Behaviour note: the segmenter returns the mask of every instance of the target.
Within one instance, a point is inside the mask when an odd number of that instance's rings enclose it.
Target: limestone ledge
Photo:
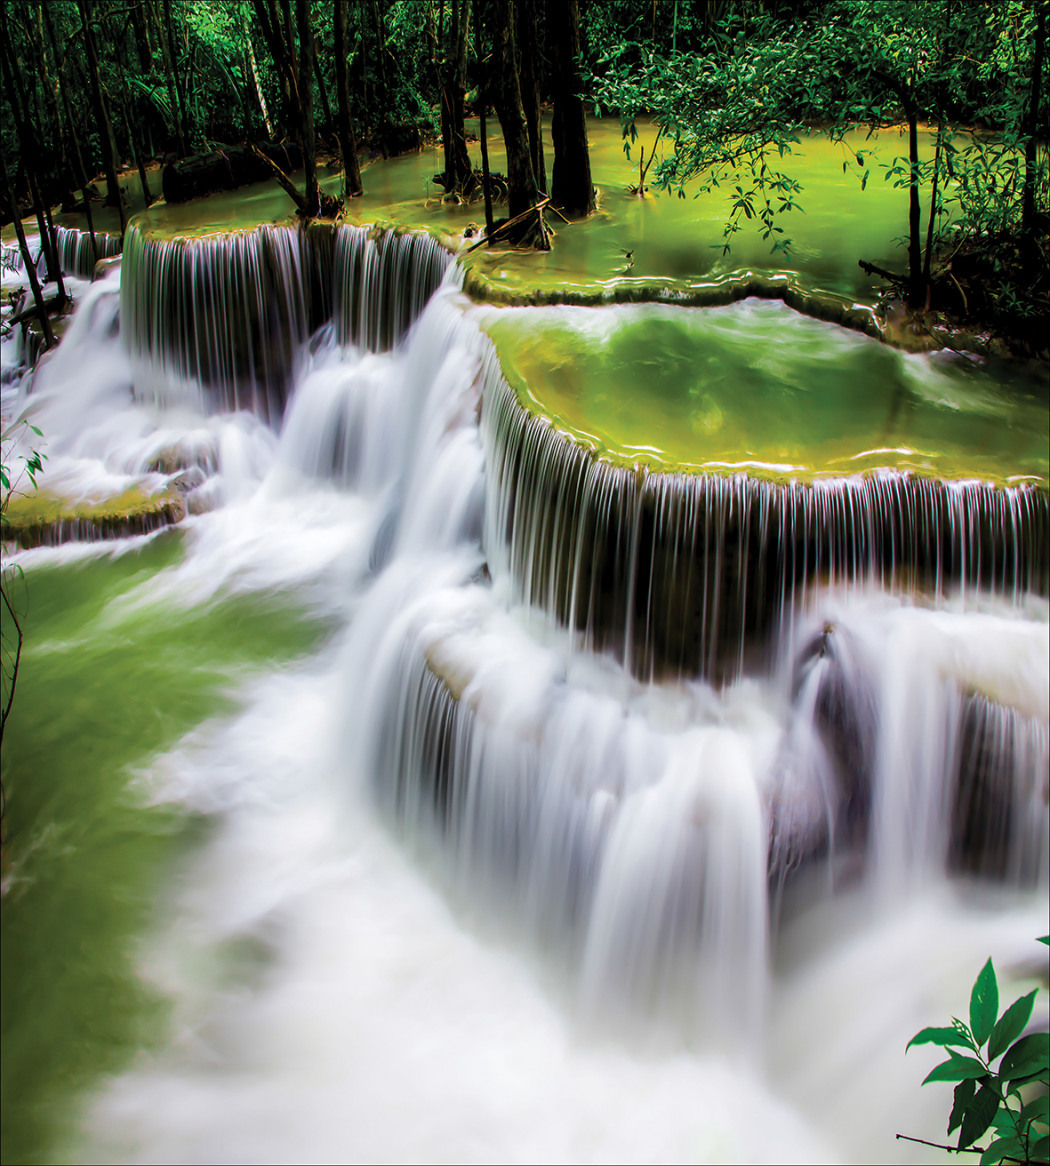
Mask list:
[[[186,515],[186,498],[176,485],[170,485],[153,494],[140,486],[134,486],[115,496],[96,501],[74,501],[43,489],[29,494],[12,496],[4,513],[3,540],[24,549],[41,546],[53,546],[72,541],[93,541],[123,538],[148,533],[180,522]]]

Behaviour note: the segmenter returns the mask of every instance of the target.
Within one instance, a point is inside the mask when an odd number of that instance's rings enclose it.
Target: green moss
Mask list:
[[[146,601],[153,578],[180,562],[181,535],[161,534],[136,552],[26,570],[22,599],[26,645],[3,750],[2,773],[7,800],[1,952],[4,1051],[0,1084],[3,1162],[32,1163],[75,1158],[80,1099],[91,1084],[126,1065],[138,1050],[164,1037],[165,1001],[137,972],[136,953],[178,859],[199,832],[199,823],[174,808],[151,803],[148,784],[133,775],[150,770],[151,760],[201,720],[235,708],[238,678],[313,650],[328,630],[282,599],[230,595],[187,609],[170,599]]]
[[[57,543],[75,537],[116,537],[148,532],[160,526],[176,523],[185,516],[185,502],[174,486],[152,495],[137,485],[115,496],[99,500],[71,500],[44,489],[10,496],[4,519],[4,537],[23,546]]]

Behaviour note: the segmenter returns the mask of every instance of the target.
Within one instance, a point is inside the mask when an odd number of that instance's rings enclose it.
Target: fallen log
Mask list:
[[[230,146],[170,163],[163,169],[162,180],[164,196],[168,203],[178,203],[223,190],[231,190],[250,183],[266,180],[273,174],[268,166],[273,165],[292,171],[302,166],[302,154],[297,144],[281,145],[267,142],[260,145],[246,145]]]

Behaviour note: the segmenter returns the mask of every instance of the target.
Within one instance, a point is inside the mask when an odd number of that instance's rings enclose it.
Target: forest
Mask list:
[[[848,162],[859,184],[889,182],[907,189],[906,262],[899,271],[875,270],[913,312],[940,312],[1007,337],[1023,351],[1040,350],[1047,303],[1047,239],[1050,175],[1047,148],[1048,71],[1045,0],[696,0],[570,0],[171,0],[57,0],[4,5],[2,131],[6,172],[4,221],[57,204],[90,215],[96,199],[127,213],[116,192],[119,171],[135,169],[143,206],[163,194],[171,201],[275,174],[305,218],[339,214],[339,199],[318,192],[318,164],[342,165],[344,199],[368,196],[359,163],[442,141],[445,167],[436,178],[448,199],[484,201],[488,239],[541,248],[550,246],[543,208],[573,219],[594,209],[585,115],[619,118],[629,148],[639,115],[650,117],[670,149],[654,170],[642,166],[642,193],[689,196],[723,186],[728,191],[724,245],[740,230],[758,230],[774,250],[789,251],[791,212],[805,213],[805,195],[792,171],[792,150],[814,129],[840,139],[852,127],[908,126],[910,152],[879,170],[862,148]],[[494,114],[507,147],[507,175],[488,175],[485,120]],[[546,174],[541,110],[552,109],[553,167]],[[918,127],[934,133],[934,153],[919,156]],[[467,140],[466,116],[480,116],[480,141]],[[303,165],[301,190],[287,177]]]
[[[1050,903],[1050,72],[1047,0],[0,0],[0,1029],[0,1163],[179,1162],[1047,1162],[1050,1146],[1047,925]]]

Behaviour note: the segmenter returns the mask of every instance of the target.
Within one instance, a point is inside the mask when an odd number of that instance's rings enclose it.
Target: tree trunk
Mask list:
[[[88,73],[92,103],[102,147],[104,168],[108,191],[108,201],[115,204],[118,210],[122,237],[126,229],[126,217],[116,172],[116,162],[114,156],[112,126],[99,79],[97,50],[89,19],[87,0],[76,0],[81,17],[83,33],[88,63]]]
[[[89,179],[75,130],[68,98],[68,87],[61,84],[61,59],[57,46],[57,41],[51,16],[50,6],[45,4],[41,7],[44,15],[53,57],[56,64],[56,77],[59,83],[72,147],[78,171],[77,180],[81,186],[84,208],[87,219],[94,263],[98,260],[90,192],[88,188]]]
[[[262,89],[249,26],[245,20],[242,27],[247,48],[247,62],[254,84],[255,93],[257,97],[264,124],[267,139],[274,139],[274,130],[272,125]]]
[[[1045,54],[1047,5],[1045,1],[1039,5],[1036,30],[1030,94],[1025,127],[1025,172],[1022,201],[1022,231],[1029,235],[1035,231],[1036,213],[1037,153],[1040,122],[1039,115],[1041,96],[1042,73]]]
[[[494,231],[487,138],[487,112],[489,81],[489,71],[482,41],[483,23],[480,17],[481,0],[473,0],[473,7],[476,43],[477,66],[479,74],[477,109],[479,117],[479,140],[482,164],[482,177],[486,227],[486,238],[491,240]]]
[[[310,16],[310,0],[298,0],[298,23],[300,59],[299,63],[300,99],[302,111],[302,146],[304,159],[307,215],[312,218],[320,213],[320,195],[316,171],[316,147],[313,102],[313,87],[314,39]]]
[[[137,52],[142,73],[147,74],[152,73],[152,55],[147,24],[141,3],[135,3],[131,5],[130,11]]]
[[[492,59],[493,99],[502,129],[507,153],[509,204],[509,217],[515,218],[537,203],[537,188],[521,95],[519,77],[515,59],[514,30],[514,0],[496,0],[490,11],[492,16]]]
[[[579,74],[581,47],[578,0],[548,0],[547,13],[548,24],[547,28],[553,68],[554,104],[552,131],[554,154],[551,194],[554,203],[570,216],[584,216],[594,209],[593,183],[591,173],[584,106],[579,94],[582,87]]]
[[[46,310],[41,288],[34,263],[19,216],[17,204],[7,174],[5,160],[0,152],[0,172],[2,176],[6,208],[13,221],[27,275],[29,279],[31,290],[44,333],[44,341],[45,349],[54,347],[55,339]]]
[[[548,192],[542,136],[542,124],[540,98],[540,63],[538,33],[538,12],[535,0],[517,0],[517,52],[522,100],[528,134],[531,159],[538,190],[544,193]]]
[[[189,122],[186,111],[183,89],[179,83],[176,61],[175,40],[173,30],[170,0],[162,0],[165,18],[166,45],[165,62],[168,73],[169,99],[177,113],[176,127],[180,154],[186,156],[190,133]]]
[[[339,117],[338,122],[338,135],[344,170],[344,192],[346,197],[356,197],[364,194],[351,117],[347,61],[347,0],[335,0],[334,28]]]
[[[35,9],[35,19],[31,18],[29,22],[32,35],[34,51],[39,58],[40,75],[54,128],[54,153],[58,158],[60,174],[65,182],[67,191],[73,188],[71,168],[66,154],[63,129],[58,100],[58,82],[56,77],[53,81],[49,73],[43,34],[43,15],[42,6]]]
[[[40,142],[29,116],[28,107],[16,63],[11,59],[12,43],[4,20],[0,26],[0,31],[3,35],[2,70],[4,84],[10,98],[19,149],[25,168],[34,213],[38,223],[41,249],[45,257],[49,280],[56,283],[59,302],[65,302],[66,296],[53,227],[49,221],[33,161],[41,156]]]
[[[921,211],[919,195],[919,160],[917,118],[917,110],[914,100],[909,96],[907,111],[909,130],[910,179],[909,184],[909,241],[908,245],[909,267],[909,287],[908,304],[913,309],[919,309],[925,302],[925,282],[923,276],[921,238]]]

